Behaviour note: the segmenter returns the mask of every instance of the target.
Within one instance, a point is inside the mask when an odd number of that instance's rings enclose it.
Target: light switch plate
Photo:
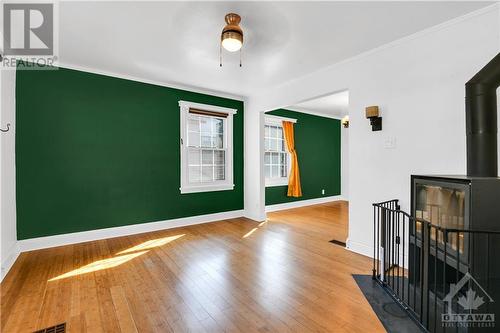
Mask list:
[[[387,137],[384,142],[384,148],[387,149],[395,149],[396,147],[396,138],[394,137]]]

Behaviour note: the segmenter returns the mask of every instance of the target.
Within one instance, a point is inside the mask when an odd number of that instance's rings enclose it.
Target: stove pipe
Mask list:
[[[467,175],[481,177],[498,177],[497,123],[497,99],[496,90],[500,84],[500,52],[471,79],[466,84],[466,119],[467,141]]]

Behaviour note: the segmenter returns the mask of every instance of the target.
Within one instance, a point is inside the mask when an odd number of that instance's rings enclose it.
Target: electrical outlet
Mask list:
[[[325,189],[322,189],[321,194],[324,195],[325,195]]]

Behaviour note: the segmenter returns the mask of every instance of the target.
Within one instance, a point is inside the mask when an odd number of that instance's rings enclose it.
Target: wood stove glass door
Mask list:
[[[468,219],[469,213],[469,186],[465,184],[449,182],[436,181],[416,178],[414,184],[414,199],[413,208],[414,216],[427,221],[436,226],[448,229],[457,229],[461,230],[470,228]],[[458,242],[456,237],[451,237],[448,240],[448,247],[454,252],[459,248],[461,257],[466,253],[466,243],[463,233],[459,233]],[[440,247],[444,245],[444,234],[435,228],[431,228],[431,236],[433,244],[436,239]],[[417,237],[421,239],[421,223],[417,222]]]

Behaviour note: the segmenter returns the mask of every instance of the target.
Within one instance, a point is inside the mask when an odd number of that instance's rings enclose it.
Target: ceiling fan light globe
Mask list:
[[[241,49],[242,45],[242,43],[239,39],[233,38],[226,38],[222,40],[222,45],[224,48],[225,49],[230,52],[235,52]]]

